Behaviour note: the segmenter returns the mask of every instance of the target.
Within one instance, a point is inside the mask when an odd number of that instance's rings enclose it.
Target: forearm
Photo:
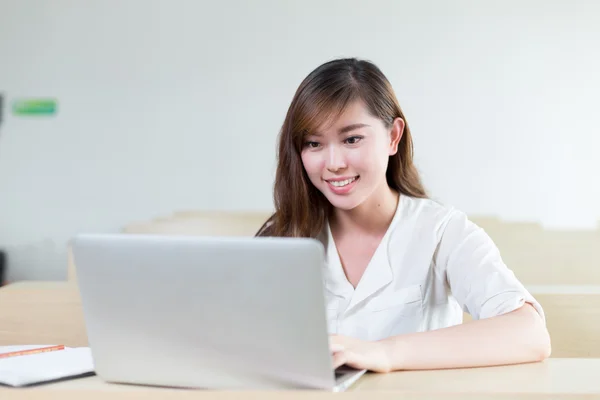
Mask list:
[[[527,305],[508,314],[432,331],[396,336],[382,341],[391,362],[390,366],[392,370],[411,369],[430,369],[487,366],[540,361],[548,357],[550,352],[550,339],[542,320],[532,306]]]

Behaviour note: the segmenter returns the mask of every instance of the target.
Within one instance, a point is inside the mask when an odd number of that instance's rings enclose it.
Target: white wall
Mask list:
[[[0,0],[0,89],[8,100],[24,96],[56,96],[59,100],[59,115],[50,119],[19,119],[7,113],[0,129],[0,247],[9,250],[9,279],[64,279],[66,272],[65,243],[77,231],[116,231],[131,221],[148,219],[183,209],[270,210],[276,135],[294,91],[306,74],[323,62],[338,56],[357,56],[375,61],[393,83],[415,137],[417,163],[433,196],[473,214],[496,214],[508,219],[537,220],[554,227],[594,228],[600,215],[599,160],[600,138],[595,118],[600,90],[600,2],[584,1],[361,1],[213,1]]]

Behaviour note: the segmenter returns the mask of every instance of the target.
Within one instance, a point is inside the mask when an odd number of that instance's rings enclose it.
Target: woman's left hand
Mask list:
[[[391,363],[389,357],[386,353],[385,343],[377,341],[378,342],[365,341],[345,336],[335,335],[330,335],[330,344],[333,356],[334,369],[344,364],[354,368],[386,373],[391,371]]]

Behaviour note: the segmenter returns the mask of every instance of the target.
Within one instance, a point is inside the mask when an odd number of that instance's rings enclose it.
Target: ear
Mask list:
[[[398,149],[398,145],[403,135],[404,130],[405,126],[405,123],[403,119],[398,117],[393,122],[392,127],[390,132],[390,136],[389,155],[391,156],[396,154]]]

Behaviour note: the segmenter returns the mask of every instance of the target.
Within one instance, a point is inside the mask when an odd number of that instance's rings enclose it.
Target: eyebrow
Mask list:
[[[338,133],[341,134],[345,133],[358,129],[366,127],[367,127],[370,125],[359,123],[355,124],[352,124],[344,127],[340,129]]]
[[[360,129],[365,127],[369,127],[371,125],[360,123],[355,123],[357,124],[352,124],[341,128],[338,130],[338,134],[342,134],[350,132],[354,130]],[[319,132],[315,132],[311,135],[314,136],[321,136],[323,135]]]

